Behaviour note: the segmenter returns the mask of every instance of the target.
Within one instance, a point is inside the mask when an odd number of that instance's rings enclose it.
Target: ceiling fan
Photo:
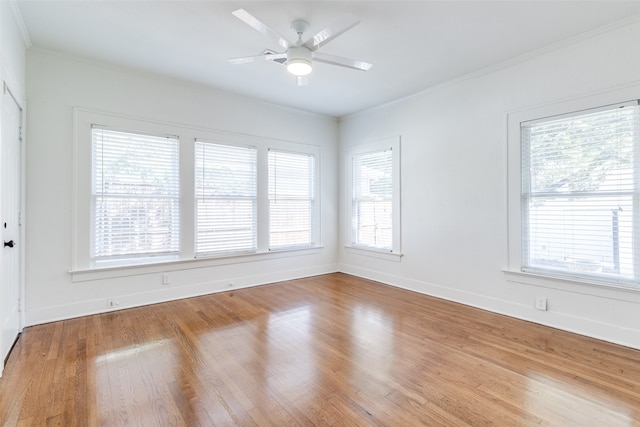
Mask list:
[[[312,62],[320,62],[368,72],[372,64],[344,57],[318,52],[318,49],[358,24],[360,20],[352,15],[344,15],[303,43],[302,36],[309,26],[306,21],[299,19],[292,22],[291,27],[297,34],[298,40],[293,43],[243,9],[239,9],[232,12],[232,14],[256,30],[273,39],[286,51],[278,52],[268,49],[258,56],[241,57],[227,60],[233,64],[239,64],[263,60],[275,62],[286,66],[289,72],[297,76],[299,86],[307,84],[307,76],[312,70]]]

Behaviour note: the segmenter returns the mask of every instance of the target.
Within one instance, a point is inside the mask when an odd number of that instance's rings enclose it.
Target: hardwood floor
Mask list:
[[[219,426],[240,425],[433,426],[440,425],[640,426],[640,351],[521,321],[342,274],[331,274],[31,327],[26,329],[11,354],[0,382],[0,418],[3,426],[92,426]]]

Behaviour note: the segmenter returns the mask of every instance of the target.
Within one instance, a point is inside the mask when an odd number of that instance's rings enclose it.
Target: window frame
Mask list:
[[[345,246],[349,252],[393,260],[397,260],[402,256],[401,245],[401,136],[396,136],[352,146],[348,151],[346,158],[346,171],[347,183],[345,204],[347,213],[345,228]],[[391,201],[392,209],[391,219],[392,223],[391,249],[382,248],[368,245],[356,244],[354,237],[356,231],[354,227],[354,193],[355,189],[354,176],[354,158],[364,155],[388,150],[392,152],[392,197]]]
[[[636,87],[600,93],[546,105],[542,105],[514,111],[505,114],[506,136],[506,146],[505,159],[507,180],[506,185],[507,226],[506,266],[502,269],[508,280],[514,282],[563,289],[579,289],[588,294],[599,295],[602,291],[611,290],[640,292],[640,272],[636,273],[638,281],[621,280],[604,276],[574,274],[553,270],[531,269],[525,267],[524,262],[525,249],[523,235],[526,224],[523,220],[523,183],[522,170],[523,166],[522,153],[521,124],[547,118],[557,118],[582,112],[594,111],[613,105],[623,104],[640,98],[640,87]],[[640,219],[640,209],[634,213]],[[636,159],[640,155],[640,151],[636,153]],[[639,230],[634,230],[636,236]],[[634,257],[639,258],[639,252]],[[638,242],[634,245],[637,249]]]

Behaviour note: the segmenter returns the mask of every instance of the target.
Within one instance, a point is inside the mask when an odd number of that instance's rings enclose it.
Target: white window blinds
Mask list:
[[[178,138],[171,136],[156,136],[108,129],[93,125],[92,130],[93,170],[93,182],[92,189],[94,237],[93,242],[93,257],[98,260],[177,254],[179,250],[179,193]]]
[[[256,160],[257,150],[252,147],[234,146],[196,141],[195,149],[196,161],[195,169],[196,213],[196,256],[224,252],[250,252],[256,250],[257,232],[257,183]]]
[[[391,149],[387,149],[368,153],[354,155],[352,159],[352,183],[352,241],[355,246],[364,246],[391,251],[393,246],[393,217],[392,213],[393,199],[393,154]]]
[[[634,248],[638,243],[637,237],[639,221],[638,159],[640,140],[640,115],[637,102],[633,102],[561,116],[521,123],[522,155],[523,269],[528,270],[552,270],[580,276],[610,277],[615,280],[637,280],[638,255]]]
[[[315,244],[316,211],[315,206],[315,179],[316,171],[315,156],[311,154],[269,150],[268,157],[268,164],[269,232],[271,249],[292,246],[311,245]]]

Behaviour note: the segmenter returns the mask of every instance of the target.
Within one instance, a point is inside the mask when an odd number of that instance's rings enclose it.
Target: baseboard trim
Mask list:
[[[107,307],[104,298],[56,306],[31,309],[26,312],[26,326],[34,326],[40,324],[165,302],[291,280],[339,272],[379,282],[388,285],[431,296],[523,320],[640,350],[640,331],[557,312],[538,312],[528,306],[461,290],[453,289],[440,285],[350,265],[330,265],[236,277],[233,278],[234,286],[229,288],[229,279],[211,281],[121,296],[117,298],[120,304],[116,309]]]
[[[233,287],[229,287],[230,279],[218,280],[165,288],[147,292],[117,296],[119,304],[116,308],[107,307],[105,298],[60,305],[51,307],[35,308],[28,310],[26,314],[26,326],[31,326],[85,316],[115,311],[188,298],[222,292],[235,290],[285,281],[337,272],[337,265],[331,264],[306,268],[273,272],[255,275],[233,277]]]
[[[607,323],[594,321],[590,319],[573,316],[564,313],[548,311],[544,312],[539,312],[528,306],[465,291],[450,288],[432,283],[417,280],[350,265],[341,264],[338,268],[340,272],[375,281],[388,285],[466,305],[495,313],[589,337],[640,350],[640,331]]]

